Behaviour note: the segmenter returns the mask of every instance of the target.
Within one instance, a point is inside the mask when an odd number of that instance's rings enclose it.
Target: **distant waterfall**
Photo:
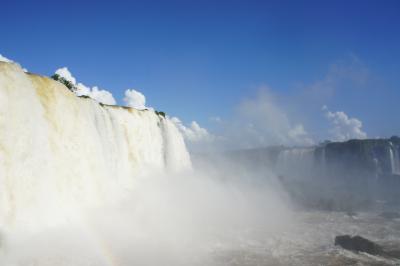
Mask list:
[[[285,149],[280,152],[278,156],[277,164],[276,168],[278,173],[284,176],[296,177],[301,176],[309,176],[313,173],[313,169],[315,165],[315,158],[314,156],[315,148],[292,148],[290,149]]]
[[[400,163],[399,152],[399,148],[390,143],[389,153],[390,157],[390,161],[391,169],[392,174],[399,174],[400,176]]]

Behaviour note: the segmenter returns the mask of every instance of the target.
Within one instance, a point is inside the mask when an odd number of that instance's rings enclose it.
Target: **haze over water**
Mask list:
[[[400,49],[400,5],[398,1],[252,1],[98,1],[94,2],[69,0],[59,2],[7,0],[1,4],[0,43],[0,266],[60,266],[203,265],[217,266],[356,265],[400,265],[400,125],[398,121],[400,90]]]

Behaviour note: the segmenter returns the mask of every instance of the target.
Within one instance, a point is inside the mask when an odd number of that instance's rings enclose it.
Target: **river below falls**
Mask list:
[[[298,211],[295,216],[293,226],[288,227],[285,231],[262,239],[243,240],[239,247],[232,247],[221,245],[213,250],[212,261],[218,265],[245,266],[268,265],[274,266],[285,265],[341,265],[400,265],[400,259],[385,258],[364,253],[356,253],[346,250],[334,245],[335,236],[346,234],[363,236],[387,248],[400,248],[400,219],[387,219],[379,216],[379,212],[362,212],[352,215],[342,212]],[[263,232],[257,234],[262,236]]]

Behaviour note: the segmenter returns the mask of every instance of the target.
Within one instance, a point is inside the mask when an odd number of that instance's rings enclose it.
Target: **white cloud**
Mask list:
[[[190,125],[189,126],[185,126],[181,121],[181,120],[176,117],[172,117],[171,120],[177,127],[186,140],[190,142],[201,142],[205,141],[208,142],[213,140],[214,138],[206,129],[201,127],[196,121],[192,121]]]
[[[109,91],[100,89],[96,86],[93,86],[88,96],[90,97],[101,103],[109,105],[116,105],[116,102],[113,96]]]
[[[109,105],[114,105],[117,103],[116,102],[113,96],[109,91],[100,89],[96,86],[90,88],[81,83],[76,84],[76,89],[75,94],[78,96],[88,96],[93,99],[101,103]]]
[[[5,57],[0,54],[0,61],[9,63],[12,62],[13,62],[13,61]]]
[[[301,123],[293,123],[293,117],[289,118],[288,113],[284,111],[283,105],[270,93],[268,89],[265,88],[260,91],[256,97],[243,101],[239,107],[239,112],[233,123],[233,127],[228,129],[229,134],[233,134],[234,145],[240,143],[247,148],[279,144],[286,145],[312,145],[314,142]]]
[[[132,107],[138,109],[146,109],[145,102],[146,104],[146,99],[144,95],[140,92],[133,89],[129,90],[129,89],[125,91],[125,96],[123,100],[127,106]]]
[[[315,144],[314,140],[306,130],[303,124],[298,122],[294,123],[295,119],[286,112],[283,104],[274,98],[267,88],[260,90],[255,97],[242,101],[238,108],[236,115],[232,118],[223,120],[219,117],[210,117],[210,121],[214,122],[216,126],[214,133],[210,133],[207,129],[201,127],[194,121],[188,126],[184,125],[178,118],[174,117],[172,120],[182,133],[185,138],[189,142],[189,147],[193,147],[197,150],[237,149],[265,147],[271,145],[291,145],[306,146]]]
[[[55,75],[56,74],[68,81],[69,81],[73,84],[76,85],[76,80],[72,75],[70,71],[69,71],[67,67],[62,67],[64,68],[60,68],[55,71]]]
[[[184,125],[178,118],[174,117],[171,119],[178,128],[188,143],[189,147],[195,150],[204,150],[250,148],[264,147],[271,145],[293,145],[306,146],[315,144],[313,139],[307,131],[302,123],[293,123],[294,118],[289,116],[284,110],[283,105],[276,100],[267,89],[263,90],[253,98],[243,101],[238,108],[238,113],[231,119],[226,119],[222,120],[218,117],[213,117],[209,119],[217,124],[216,133],[211,133],[206,129],[201,127],[195,120],[188,125]]]
[[[331,131],[333,139],[338,141],[342,141],[350,139],[364,139],[368,136],[362,129],[362,123],[359,119],[355,118],[350,118],[347,114],[342,111],[332,112],[326,107],[328,106],[323,106],[322,109],[325,113],[325,117],[329,120],[333,127]]]
[[[29,71],[25,68],[22,68],[20,64],[8,58],[7,58],[0,54],[0,61],[10,63],[14,63],[21,67],[24,72],[28,72]]]
[[[91,91],[91,89],[83,84],[82,83],[78,83],[77,85],[76,83],[76,89],[75,94],[78,96],[89,96],[89,95]]]
[[[56,70],[55,73],[67,80],[71,82],[75,87],[77,89],[73,92],[78,96],[87,96],[101,103],[109,105],[115,105],[116,101],[113,96],[112,93],[106,90],[100,89],[96,86],[92,87],[93,88],[88,87],[82,83],[77,83],[76,79],[75,78],[68,69],[67,67],[63,67]]]
[[[295,142],[299,142],[306,145],[310,145],[314,144],[314,142],[312,138],[309,135],[304,128],[305,127],[301,124],[297,124],[297,125],[293,127],[289,130],[288,135],[290,139],[295,140]]]

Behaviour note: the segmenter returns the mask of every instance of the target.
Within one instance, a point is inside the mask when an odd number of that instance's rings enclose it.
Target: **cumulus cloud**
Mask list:
[[[333,127],[331,131],[334,140],[343,141],[350,139],[364,139],[368,136],[362,129],[362,123],[359,119],[350,117],[342,111],[332,112],[326,107],[328,106],[323,106],[322,109],[324,113],[326,118],[329,120]]]
[[[189,126],[185,126],[182,122],[181,120],[176,117],[172,117],[171,120],[177,127],[187,141],[192,142],[201,142],[205,141],[208,142],[213,140],[213,135],[210,134],[206,129],[201,127],[196,121],[192,121]]]
[[[0,61],[5,62],[9,62],[7,63],[13,62],[13,61],[5,57],[0,54]]]
[[[20,64],[8,58],[3,56],[3,55],[0,54],[0,61],[10,63],[14,63],[20,66],[21,66]],[[25,68],[22,68],[24,72],[28,72],[29,71]]]
[[[87,86],[82,83],[77,83],[76,79],[71,73],[68,69],[67,67],[63,67],[56,70],[55,73],[66,80],[71,82],[75,87],[74,93],[78,96],[87,96],[101,103],[109,105],[115,105],[116,101],[113,96],[112,93],[106,90],[100,89],[96,86],[95,86],[91,88]]]
[[[55,75],[56,74],[68,81],[69,81],[73,84],[76,85],[76,80],[72,75],[70,71],[69,71],[67,67],[62,67],[64,68],[60,68],[55,71]]]
[[[208,151],[218,149],[236,149],[266,147],[272,145],[286,145],[307,146],[315,144],[315,142],[302,123],[298,121],[285,110],[284,105],[277,100],[267,88],[263,88],[254,97],[244,100],[240,103],[234,116],[231,118],[210,117],[210,121],[214,123],[215,128],[213,133],[200,126],[194,121],[189,125],[184,125],[176,116],[172,120],[182,133],[189,145],[193,150],[204,150]]]
[[[302,124],[298,124],[294,126],[288,131],[288,134],[289,138],[296,141],[297,142],[299,141],[304,144],[309,145],[314,143],[314,141],[312,140]]]
[[[109,91],[100,89],[96,86],[95,86],[91,88],[87,87],[81,83],[78,83],[76,92],[75,92],[77,96],[88,96],[93,99],[101,103],[109,105],[116,105],[116,102],[113,96]]]
[[[113,96],[112,93],[106,90],[102,90],[100,89],[96,86],[94,86],[88,96],[104,104],[112,105],[116,105],[116,101]]]
[[[125,96],[123,100],[127,106],[142,110],[142,109],[146,109],[145,102],[146,104],[146,99],[144,95],[140,92],[133,89],[129,89],[125,91]]]
[[[270,92],[267,88],[263,88],[256,97],[245,100],[241,103],[238,110],[238,114],[233,123],[233,128],[228,129],[231,132],[236,132],[234,138],[236,143],[244,143],[246,147],[253,147],[279,144],[288,145],[310,145],[314,143],[314,141],[305,129],[303,124],[299,123],[293,123],[294,119],[289,117],[288,113],[284,110],[283,106]]]

